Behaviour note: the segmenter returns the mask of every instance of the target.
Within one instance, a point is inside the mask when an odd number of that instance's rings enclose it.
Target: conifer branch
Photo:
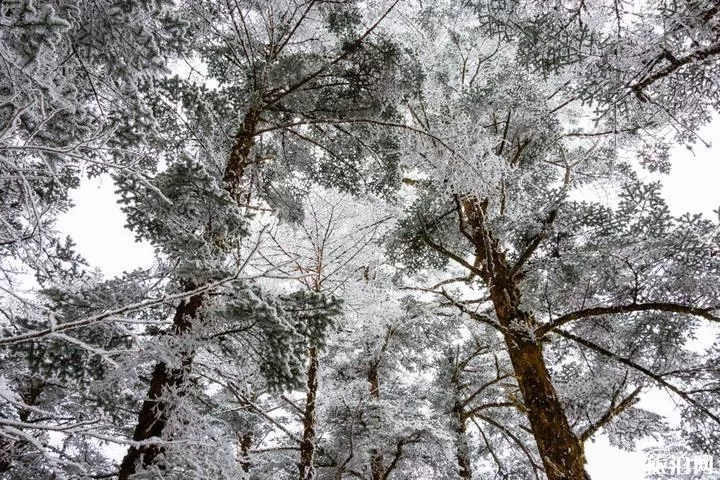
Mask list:
[[[266,413],[264,410],[249,399],[242,393],[240,389],[235,387],[231,382],[227,382],[224,386],[232,393],[241,404],[251,410],[284,433],[291,439],[299,445],[302,445],[302,439],[296,435],[279,422]]]
[[[356,51],[360,47],[367,37],[375,31],[380,24],[391,12],[399,2],[401,0],[395,0],[385,11],[365,32],[349,45],[344,46],[342,53],[326,64],[321,67],[317,70],[283,90],[276,95],[265,99],[264,108],[271,107],[287,96],[291,94],[324,73],[332,67],[348,57]]]
[[[480,276],[481,272],[478,268],[472,265],[457,254],[451,251],[440,244],[433,241],[427,233],[423,231],[423,238],[428,245],[435,250],[449,258],[453,260],[460,265],[471,271],[474,274]]]
[[[510,274],[510,278],[513,278],[518,275],[524,265],[532,256],[544,239],[546,238],[550,228],[557,216],[557,209],[553,209],[549,213],[542,226],[540,231],[529,241],[527,246],[519,256],[515,264],[512,268]]]
[[[262,277],[281,266],[278,266],[256,275],[246,277],[240,276],[241,268],[233,275],[191,290],[181,292],[174,294],[130,304],[103,312],[99,314],[73,321],[58,323],[49,328],[30,331],[26,333],[0,338],[0,346],[18,344],[38,340],[47,336],[92,325],[104,321],[111,320],[115,317],[142,310],[152,307],[177,301],[185,300],[196,295],[201,295],[218,287],[242,280],[249,280]],[[56,313],[48,310],[48,314],[60,316]]]
[[[587,428],[580,436],[580,440],[584,442],[591,438],[595,433],[619,415],[638,402],[638,397],[642,390],[642,387],[638,387],[626,397],[622,401],[616,405],[614,396],[610,407],[606,413],[599,419]]]
[[[647,303],[634,303],[622,305],[603,307],[593,307],[580,310],[563,315],[554,320],[542,325],[536,329],[536,335],[540,337],[562,326],[575,321],[590,317],[648,311],[658,311],[691,315],[700,317],[715,322],[720,322],[720,318],[711,312],[717,311],[720,307],[711,307],[705,308],[693,307],[677,303],[667,302],[649,302]]]
[[[396,444],[396,448],[394,453],[393,458],[389,465],[384,472],[383,478],[389,479],[392,473],[395,469],[402,458],[404,454],[404,447],[409,444],[417,443],[419,442],[423,432],[419,431],[421,432],[416,432],[409,436],[405,438],[400,439]]]
[[[630,88],[641,101],[648,101],[643,90],[658,81],[670,75],[685,65],[696,62],[701,62],[709,59],[716,55],[720,54],[720,43],[716,43],[703,48],[698,49],[691,53],[683,57],[679,58],[672,57],[669,64],[653,74],[646,77]],[[664,58],[668,58],[669,53],[665,51],[658,56],[658,60]]]
[[[574,335],[564,330],[554,330],[553,333],[572,341],[597,353],[629,367],[643,374],[661,386],[664,387],[677,395],[686,402],[713,420],[716,424],[720,425],[720,417],[712,412],[705,406],[700,403],[686,392],[662,378],[662,375],[656,373],[627,358],[618,355],[591,341]]]
[[[479,430],[482,430],[476,419],[481,420],[495,427],[508,438],[512,440],[521,450],[525,455],[533,468],[533,472],[536,480],[541,480],[538,471],[543,471],[542,467],[538,466],[530,451],[524,443],[505,426],[491,418],[483,415],[474,415],[471,420]]]
[[[483,404],[476,407],[466,412],[465,415],[469,418],[483,410],[491,408],[516,407],[516,404],[513,402],[490,402],[492,403]]]
[[[511,376],[507,374],[503,374],[492,380],[484,384],[479,388],[477,389],[464,400],[461,402],[461,406],[464,408],[470,403],[479,395],[485,390],[491,386]]]
[[[446,298],[453,305],[461,311],[469,316],[474,320],[481,322],[495,329],[504,334],[510,333],[507,329],[489,317],[470,310],[464,305],[456,300],[443,289],[439,290],[441,291],[435,292]]]

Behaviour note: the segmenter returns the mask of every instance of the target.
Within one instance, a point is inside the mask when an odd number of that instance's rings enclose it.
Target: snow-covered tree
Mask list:
[[[687,403],[693,411],[717,425],[717,413],[701,386],[703,374],[690,379],[678,372],[707,367],[686,348],[699,319],[717,321],[718,225],[688,216],[674,219],[659,194],[659,184],[643,184],[619,155],[669,127],[678,129],[680,139],[709,111],[687,110],[686,100],[699,92],[691,86],[679,91],[673,74],[696,68],[700,79],[712,75],[717,65],[706,57],[642,76],[636,81],[614,86],[611,100],[602,91],[609,86],[597,75],[588,80],[583,74],[595,68],[596,56],[582,53],[576,58],[551,57],[549,65],[537,65],[543,53],[564,54],[554,49],[580,48],[571,38],[553,35],[556,40],[526,44],[524,25],[556,15],[527,9],[509,13],[515,18],[502,40],[486,29],[484,16],[474,17],[466,5],[441,6],[450,23],[437,22],[437,13],[420,17],[426,28],[417,39],[427,73],[423,93],[410,112],[417,130],[408,146],[408,172],[418,197],[397,236],[396,247],[408,268],[457,264],[465,273],[435,288],[436,294],[476,320],[496,330],[504,339],[526,415],[548,479],[585,478],[583,442],[621,413],[644,426],[626,434],[642,435],[660,427],[654,415],[632,408],[641,390],[651,384],[667,388]],[[572,21],[589,22],[603,34],[603,13],[581,3],[561,29],[572,34]],[[589,186],[614,188],[614,202],[580,201]],[[641,49],[640,26],[615,39],[614,49]],[[468,298],[463,289],[448,291],[450,281],[482,291],[481,298]],[[657,103],[651,100],[650,89],[668,97]],[[630,134],[619,135],[629,120],[634,122]],[[572,381],[580,375],[587,379],[584,386]],[[711,105],[714,90],[704,92]],[[566,7],[555,6],[561,17]],[[618,115],[607,120],[608,110]]]
[[[639,407],[638,401],[648,389],[663,388],[682,404],[683,424],[668,440],[710,454],[718,454],[717,342],[704,353],[691,345],[703,322],[720,322],[720,233],[717,222],[696,216],[672,217],[657,184],[642,181],[638,169],[667,172],[670,142],[703,142],[695,133],[717,107],[720,12],[714,2],[559,2],[548,0],[385,2],[302,0],[148,2],[148,1],[2,2],[0,39],[0,313],[0,477],[5,478],[399,478],[512,478],[585,479],[584,443],[602,430],[621,448],[668,429],[660,416]],[[85,175],[112,174],[128,228],[155,248],[156,266],[108,279],[88,268],[70,240],[61,240],[52,226],[56,215],[70,207],[67,194]]]

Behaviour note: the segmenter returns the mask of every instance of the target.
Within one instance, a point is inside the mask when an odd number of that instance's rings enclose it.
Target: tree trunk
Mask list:
[[[163,362],[157,364],[152,374],[149,391],[140,411],[137,424],[133,436],[133,440],[139,442],[161,437],[169,416],[172,405],[166,398],[169,390],[174,390],[178,394],[182,394],[181,389],[191,369],[193,357],[193,352],[182,352],[181,368],[170,368]],[[144,444],[139,446],[131,446],[122,461],[118,474],[118,480],[126,480],[137,471],[138,463],[140,460],[143,467],[151,465],[155,459],[162,451],[162,446],[155,444]],[[203,300],[202,295],[193,295],[188,301],[182,300],[176,309],[173,324],[173,334],[180,335],[191,330],[192,320],[198,316]]]
[[[522,396],[527,417],[549,480],[584,480],[589,478],[585,470],[584,446],[578,437],[572,432],[563,407],[558,398],[543,357],[542,347],[532,333],[537,327],[537,323],[531,315],[520,308],[521,294],[517,281],[517,273],[510,266],[498,242],[488,230],[485,221],[487,201],[478,203],[467,199],[463,204],[463,209],[472,232],[480,275],[487,286],[498,320],[504,331],[504,338]]]
[[[467,419],[465,409],[462,404],[460,388],[460,367],[455,364],[455,370],[452,377],[452,382],[455,392],[455,402],[452,409],[452,418],[456,435],[456,456],[458,463],[458,471],[459,475],[462,480],[472,480],[472,470],[471,466],[469,445],[467,439]]]
[[[235,138],[235,142],[230,154],[225,170],[224,175],[225,188],[237,202],[241,204],[241,182],[244,176],[246,167],[251,163],[249,157],[250,152],[254,144],[254,134],[262,112],[262,108],[259,104],[251,107],[244,118],[242,126]]]
[[[537,327],[533,317],[519,308],[520,293],[514,281],[506,276],[507,268],[501,253],[496,250],[495,279],[490,288],[490,296],[500,323],[506,329],[505,341],[517,381],[522,395],[527,417],[549,480],[585,480],[588,476],[585,471],[585,460],[583,444],[570,428],[564,409],[558,398],[544,360],[541,344],[527,332]]]
[[[459,472],[460,478],[464,480],[472,480],[473,477],[470,456],[469,445],[467,440],[466,423],[464,418],[457,418],[458,424],[456,428],[457,439],[456,454],[458,462]]]
[[[239,443],[240,451],[240,464],[242,469],[244,473],[249,473],[251,465],[250,461],[248,459],[249,455],[249,451],[251,447],[252,443],[252,433],[246,433],[240,437]]]
[[[383,454],[377,449],[371,449],[371,461],[370,465],[371,471],[371,476],[372,480],[385,480],[385,466]],[[373,400],[379,400],[380,396],[378,368],[377,361],[373,361],[369,367],[367,379],[370,385],[370,395]]]
[[[585,480],[588,476],[585,471],[585,461],[583,444],[570,428],[563,407],[558,399],[543,357],[541,346],[536,342],[523,339],[518,336],[512,336],[505,339],[518,384],[523,397],[524,405],[538,449],[542,458],[548,480]]]
[[[161,438],[172,408],[172,403],[163,399],[169,389],[180,392],[191,369],[194,352],[182,352],[182,368],[168,369],[164,362],[157,364],[153,372],[148,393],[139,413],[138,420],[133,436],[134,441],[141,442],[153,438]],[[235,138],[224,174],[225,189],[238,201],[241,195],[241,183],[254,143],[255,134],[262,110],[261,106],[254,106],[249,109]],[[152,464],[155,459],[162,451],[162,446],[155,444],[144,444],[139,446],[131,445],[122,461],[118,474],[118,480],[126,480],[137,471],[139,462],[145,467]],[[192,328],[192,320],[196,318],[203,303],[203,295],[193,295],[188,301],[182,300],[175,311],[172,334],[178,335],[189,333]],[[193,290],[198,287],[192,284],[187,290]],[[216,239],[207,239],[214,244]]]
[[[317,347],[309,347],[309,366],[307,376],[307,384],[306,403],[303,421],[303,435],[300,449],[299,480],[315,480],[316,474],[314,463],[315,447],[316,400],[318,384],[318,369],[319,365]]]

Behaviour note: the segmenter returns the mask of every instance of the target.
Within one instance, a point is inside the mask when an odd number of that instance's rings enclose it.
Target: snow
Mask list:
[[[149,244],[135,241],[133,234],[123,227],[125,219],[116,202],[112,180],[107,175],[92,179],[85,179],[77,190],[73,191],[71,197],[76,206],[58,219],[58,230],[71,236],[90,265],[98,268],[109,276],[118,275],[127,270],[151,266],[153,262],[153,252]],[[720,206],[720,191],[717,187],[717,180],[720,176],[720,147],[710,148],[698,147],[694,156],[688,150],[678,147],[672,151],[673,168],[670,176],[659,176],[664,185],[664,192],[673,213],[677,215],[688,211],[709,216]],[[647,456],[640,451],[627,452],[610,445],[606,436],[601,435],[586,444],[588,470],[594,480],[645,479]],[[671,398],[661,390],[653,390],[641,397],[641,406],[666,416],[671,425],[677,423],[679,414]],[[707,135],[714,131],[720,131],[720,119],[716,119],[703,133]],[[106,450],[117,456],[117,447]],[[699,348],[708,343],[699,338]],[[641,444],[640,448],[650,446]]]

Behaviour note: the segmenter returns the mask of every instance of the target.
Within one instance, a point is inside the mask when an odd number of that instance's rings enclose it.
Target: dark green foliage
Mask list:
[[[269,295],[256,286],[245,285],[234,289],[231,296],[224,298],[222,304],[212,310],[213,315],[223,319],[224,328],[231,332],[248,332],[236,347],[226,342],[226,348],[241,348],[242,344],[251,346],[253,359],[258,363],[268,388],[274,391],[281,391],[298,387],[303,379],[305,371],[306,349],[310,346],[324,348],[329,331],[334,324],[335,318],[342,313],[341,300],[322,294],[302,289],[292,294],[275,297]]]
[[[447,236],[457,226],[457,207],[433,190],[417,199],[407,215],[398,221],[398,230],[394,233],[388,248],[388,254],[408,269],[410,273],[425,268],[435,268],[440,269],[446,266],[449,260],[446,256],[440,253],[427,242],[430,241],[451,248],[457,245],[458,238],[453,235]]]
[[[220,183],[218,178],[210,174],[204,166],[187,156],[183,162],[175,163],[156,177],[153,188],[131,177],[121,176],[116,179],[123,209],[127,216],[128,227],[136,232],[137,238],[147,240],[172,258],[180,258],[193,251],[194,261],[201,262],[194,266],[201,271],[204,261],[214,261],[218,251],[226,251],[233,247],[236,241],[245,235],[247,218]]]

